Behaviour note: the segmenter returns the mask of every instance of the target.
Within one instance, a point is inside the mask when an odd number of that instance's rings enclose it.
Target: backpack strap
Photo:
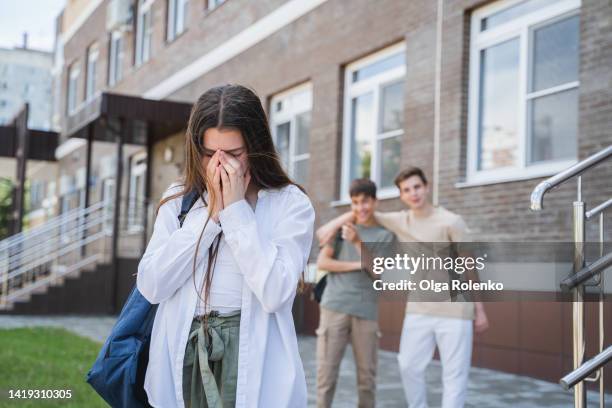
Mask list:
[[[198,199],[198,192],[194,190],[189,192],[182,197],[181,210],[178,216],[179,224],[181,228],[185,218],[188,212]]]

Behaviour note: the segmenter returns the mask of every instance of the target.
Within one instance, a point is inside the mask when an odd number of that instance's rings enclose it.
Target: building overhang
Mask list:
[[[64,129],[61,134],[62,140],[75,137],[87,139],[91,130],[92,141],[101,141],[114,142],[119,140],[127,144],[146,145],[165,138],[185,129],[193,104],[180,102],[161,100],[152,100],[139,97],[103,92],[85,104],[79,109],[66,117]]]
[[[55,157],[54,152],[58,144],[58,133],[49,131],[38,130],[32,129],[28,129],[29,138],[27,151],[28,151],[27,160],[55,161]],[[16,126],[0,126],[0,157],[17,158],[17,130]]]

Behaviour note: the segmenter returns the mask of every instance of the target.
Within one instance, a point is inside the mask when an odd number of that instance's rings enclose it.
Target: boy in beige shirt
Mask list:
[[[432,359],[435,348],[438,347],[442,367],[443,393],[442,408],[458,408],[464,405],[468,376],[471,363],[472,341],[473,331],[482,332],[488,328],[488,320],[482,304],[478,302],[408,302],[401,337],[398,358],[406,398],[410,408],[427,408],[425,380],[425,371]],[[429,190],[427,180],[420,168],[410,168],[403,171],[396,177],[395,182],[400,191],[400,200],[410,209],[394,212],[375,212],[376,222],[396,234],[399,242],[465,242],[470,240],[469,230],[461,217],[439,206],[433,206],[428,198]],[[321,244],[329,241],[339,227],[351,220],[351,213],[346,213],[329,222],[316,232]]]

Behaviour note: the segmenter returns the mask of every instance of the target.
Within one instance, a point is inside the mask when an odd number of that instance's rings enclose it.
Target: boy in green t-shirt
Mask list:
[[[357,372],[359,407],[373,407],[375,399],[375,381],[377,360],[378,334],[378,303],[377,293],[373,287],[373,280],[379,278],[361,266],[361,242],[378,243],[392,242],[395,238],[393,234],[375,222],[374,213],[376,206],[376,185],[368,179],[356,179],[351,183],[350,190],[352,217],[355,222],[346,223],[335,236],[334,240],[321,248],[317,264],[320,269],[329,271],[326,285],[320,304],[320,322],[317,331],[317,406],[326,408],[331,406],[335,390],[340,363],[347,344],[351,342],[355,357]]]

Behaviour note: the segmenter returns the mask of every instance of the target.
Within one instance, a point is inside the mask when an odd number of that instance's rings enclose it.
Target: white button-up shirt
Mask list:
[[[305,407],[307,403],[305,375],[299,354],[292,312],[292,306],[298,282],[308,260],[313,238],[314,211],[309,198],[293,184],[279,189],[259,191],[255,212],[244,199],[231,204],[219,213],[220,226],[210,219],[203,233],[198,254],[196,273],[196,286],[201,287],[208,256],[208,249],[216,235],[222,230],[243,277],[236,400],[236,407]],[[137,288],[150,303],[159,304],[154,322],[145,382],[145,387],[151,406],[164,408],[185,407],[182,386],[183,359],[190,327],[195,311],[197,296],[192,276],[195,247],[208,215],[200,198],[184,219],[183,227],[179,228],[178,217],[182,196],[161,205],[155,222],[153,234],[138,267]],[[165,192],[164,197],[180,191],[180,187],[175,183]]]

